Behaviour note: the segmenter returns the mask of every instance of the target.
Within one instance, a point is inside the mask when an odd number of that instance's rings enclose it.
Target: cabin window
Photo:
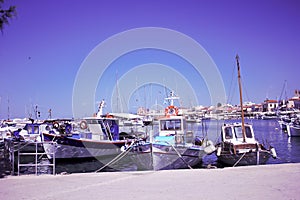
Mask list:
[[[241,128],[241,126],[237,126],[236,128],[235,126],[235,132],[236,138],[243,138],[242,126]]]
[[[225,139],[232,139],[233,137],[232,131],[231,127],[226,127],[225,130]]]
[[[97,119],[89,119],[87,120],[86,120],[88,124],[99,124]]]
[[[252,133],[250,127],[245,127],[245,133],[247,138],[252,138]]]
[[[181,130],[181,120],[179,119],[177,120],[162,120],[161,123],[161,130]]]
[[[32,127],[31,126],[27,126],[27,128],[28,134],[32,134],[33,132]]]
[[[240,127],[235,127],[235,133],[237,138],[243,138],[242,126],[238,126]],[[251,128],[247,126],[245,128],[245,134],[247,138],[252,138],[252,135]]]
[[[39,127],[38,126],[34,126],[34,134],[38,134],[39,132]]]

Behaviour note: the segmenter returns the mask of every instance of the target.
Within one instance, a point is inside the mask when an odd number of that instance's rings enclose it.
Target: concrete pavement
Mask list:
[[[36,176],[32,175],[14,176],[10,176],[0,179],[0,199],[52,199],[64,199],[81,200],[86,199],[90,200],[95,199],[119,199],[123,200],[130,199],[170,199],[174,200],[193,199],[255,199],[300,199],[300,164],[279,164],[275,165],[269,165],[216,169],[198,169],[155,171],[133,172],[110,172],[94,173],[59,175],[44,175]]]

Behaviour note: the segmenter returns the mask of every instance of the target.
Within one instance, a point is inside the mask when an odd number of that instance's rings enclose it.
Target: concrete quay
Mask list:
[[[89,199],[116,199],[125,200],[137,199],[141,200],[146,199],[168,199],[172,200],[195,199],[199,200],[204,199],[214,200],[215,199],[273,199],[300,199],[300,164],[278,164],[274,165],[268,165],[215,169],[194,169],[157,171],[113,172],[91,173],[72,174],[62,175],[44,175],[36,176],[32,175],[14,176],[10,176],[0,179],[0,199],[19,199],[32,200],[37,199],[41,200],[66,199],[78,200]]]

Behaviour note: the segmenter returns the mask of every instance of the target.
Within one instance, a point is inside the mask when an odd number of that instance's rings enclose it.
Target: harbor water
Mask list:
[[[299,163],[300,163],[300,137],[288,137],[287,133],[281,130],[277,120],[246,119],[245,122],[253,125],[255,136],[258,140],[260,142],[267,146],[272,146],[275,148],[278,158],[274,159],[271,157],[266,164]],[[96,159],[88,160],[71,160],[56,162],[55,173],[77,173],[94,172],[101,169],[101,172],[116,171],[136,171],[137,167],[131,164],[126,165],[126,158],[117,162],[122,162],[123,169],[116,168],[112,165],[102,169],[103,164]],[[189,123],[189,128],[193,130],[196,136],[201,138],[206,137],[215,144],[220,140],[220,128],[223,123],[230,123],[239,122],[239,120],[204,120],[200,123]],[[217,158],[215,154],[203,156],[203,164],[197,168],[218,167],[224,167],[217,162]],[[52,174],[52,168],[48,166],[39,167],[38,174]],[[34,173],[34,167],[22,167],[20,170],[20,174],[30,174]],[[50,162],[46,156],[40,160],[42,163],[46,164]],[[153,130],[155,131],[156,127],[154,126]]]

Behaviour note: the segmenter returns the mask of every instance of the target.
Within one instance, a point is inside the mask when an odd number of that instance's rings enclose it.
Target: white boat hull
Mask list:
[[[110,156],[114,156],[120,154],[121,152],[120,148],[118,148],[112,145],[111,148],[105,148],[101,149],[82,147],[76,147],[68,145],[61,144],[57,144],[49,143],[45,142],[43,145],[48,158],[53,159],[55,155],[55,159],[66,159],[87,158],[92,158]]]
[[[65,159],[88,158],[94,158],[105,157],[116,156],[122,152],[122,147],[128,145],[127,142],[130,144],[132,142],[125,140],[112,141],[106,140],[80,139],[69,137],[65,137],[52,134],[47,134],[43,133],[45,140],[43,144],[45,152],[46,152],[49,159],[53,159],[55,155],[55,159]],[[57,144],[46,142],[48,141],[55,141]]]
[[[289,136],[294,137],[300,137],[300,127],[299,126],[289,125],[289,127],[287,128],[289,128],[288,132]]]
[[[158,144],[147,143],[135,146],[131,152],[131,158],[137,165],[138,169],[143,170],[157,170],[178,169],[191,168],[200,165],[202,162],[202,157],[206,154],[203,148],[199,147],[190,147],[178,146],[166,145]]]

